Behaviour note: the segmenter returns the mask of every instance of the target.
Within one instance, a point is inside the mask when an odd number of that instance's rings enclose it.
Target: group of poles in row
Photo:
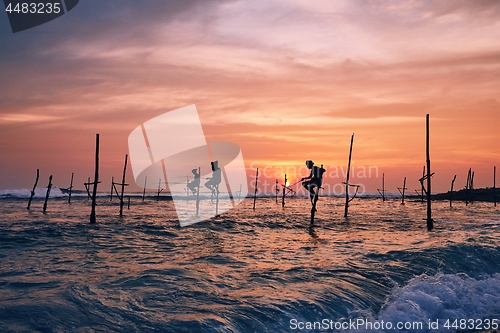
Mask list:
[[[281,204],[284,209],[285,206],[285,197],[290,194],[292,196],[296,194],[296,191],[291,188],[300,182],[302,182],[303,187],[308,191],[311,203],[311,211],[310,226],[314,226],[315,214],[317,211],[317,204],[319,197],[319,191],[322,189],[323,175],[326,171],[322,163],[320,167],[314,165],[313,160],[307,160],[305,163],[310,172],[309,176],[301,178],[301,179],[293,184],[289,185],[288,184],[287,174],[284,175],[284,184],[280,184],[276,178],[276,185],[275,194],[276,204],[278,204],[278,196],[280,192],[280,185],[282,189]],[[351,166],[352,150],[354,138],[354,134],[352,134],[351,139],[346,180],[343,184],[345,184],[345,193],[346,197],[345,205],[344,216],[348,218],[348,210],[349,204],[356,196],[360,185],[353,184],[349,183]],[[258,167],[256,171],[255,190],[253,204],[253,208],[255,211],[258,187]],[[349,188],[353,186],[356,190],[352,198],[349,195]]]
[[[282,185],[281,207],[285,207],[285,197],[297,193],[291,188],[300,182],[309,193],[311,202],[311,215],[310,224],[313,225],[319,197],[319,192],[322,187],[324,168],[315,166],[313,161],[307,159],[306,166],[310,171],[310,175],[301,179],[292,185],[288,185],[287,174]],[[427,230],[432,231],[433,225],[431,202],[431,178],[435,173],[431,173],[430,156],[430,142],[429,117],[427,113],[426,118],[426,163],[422,176],[419,180],[421,187],[420,193],[416,190],[423,200],[427,197]],[[96,223],[96,200],[99,175],[99,134],[96,134],[95,173],[93,182],[89,179],[84,185],[92,202],[90,218],[90,223]],[[345,200],[344,217],[348,217],[349,204],[356,196],[360,185],[350,184],[350,173],[354,133],[351,138],[346,179],[345,184]],[[125,160],[122,179],[122,183],[116,183],[112,177],[110,200],[115,192],[120,201],[120,217],[123,213],[124,201],[124,188],[129,185],[125,183],[125,178],[128,159],[128,155],[125,155]],[[215,195],[218,204],[219,185],[221,181],[221,170],[218,166],[218,161],[211,162],[213,175],[205,185],[212,192],[212,201]],[[198,216],[199,208],[200,178],[201,167],[192,170],[195,180],[186,183],[186,191],[189,197],[189,190],[196,196],[196,212]],[[467,195],[466,204],[472,200],[474,173],[470,168],[465,189]],[[47,208],[47,203],[52,185],[52,174],[49,179],[43,210],[45,212]],[[39,171],[37,168],[37,175],[27,208],[30,209],[31,204],[39,178]],[[256,172],[255,190],[253,207],[255,211],[258,187],[258,168]],[[385,186],[385,174],[382,174],[382,189],[377,189],[385,202]],[[402,188],[398,188],[402,196],[402,203],[404,204],[406,185],[406,176]],[[74,174],[72,174],[70,186],[67,190],[69,194],[68,201],[71,204],[71,192],[73,188],[73,182]],[[496,207],[496,167],[494,167],[494,203]],[[453,185],[456,179],[456,174],[451,183],[450,200],[450,208],[452,204]],[[278,180],[276,180],[276,201],[278,205],[278,195],[280,191]],[[158,187],[157,201],[162,190],[160,179]],[[349,190],[352,186],[355,190],[354,196],[350,197]],[[146,176],[143,193],[143,202],[145,195],[147,181]],[[117,186],[122,187],[119,193]],[[130,206],[130,196],[128,204]]]
[[[285,207],[285,198],[288,193],[296,193],[289,188],[301,181],[304,188],[309,191],[311,202],[311,214],[310,225],[313,226],[318,199],[322,183],[322,176],[325,171],[322,164],[320,168],[314,166],[314,162],[308,160],[305,165],[311,170],[310,175],[291,185],[287,185],[287,176],[285,173],[285,181],[282,185],[282,207]],[[426,115],[426,156],[427,174],[424,169],[424,174],[420,181],[422,185],[422,195],[426,192],[427,200],[427,227],[428,231],[433,230],[433,224],[431,204],[431,177],[435,174],[430,172],[430,138],[429,114]],[[350,176],[352,153],[354,138],[354,132],[351,137],[347,170],[345,185],[345,196],[344,217],[347,218],[348,216],[349,203],[356,197],[360,185],[350,183]],[[253,207],[254,211],[257,194],[258,168],[256,174],[255,190]],[[276,179],[276,203],[278,203],[279,183]],[[349,190],[352,186],[356,189],[352,198],[350,198]],[[404,204],[404,192],[406,189],[406,176],[402,190],[403,202]],[[383,189],[380,191],[385,202],[385,190],[383,184]],[[427,181],[427,186],[424,186],[424,181]]]
[[[474,191],[474,172],[471,167],[468,171],[466,183],[464,188],[465,196],[465,202],[466,206],[470,203],[474,203],[473,189]],[[427,192],[424,185],[424,180],[426,179],[425,172],[425,165],[424,167],[423,176],[419,180],[421,187],[420,191],[415,189],[415,192],[418,196],[423,203]],[[496,187],[496,165],[493,168],[493,187],[491,188],[492,192],[493,203],[495,207],[497,206]],[[408,188],[406,186],[406,177],[404,177],[403,186],[397,188],[401,196],[401,204],[405,203],[405,192]],[[451,187],[449,193],[449,201],[450,209],[453,205],[453,200],[454,186],[456,179],[457,175],[454,175],[451,183]],[[386,199],[385,180],[385,175],[383,172],[382,177],[382,189],[377,189],[383,201],[387,200]]]

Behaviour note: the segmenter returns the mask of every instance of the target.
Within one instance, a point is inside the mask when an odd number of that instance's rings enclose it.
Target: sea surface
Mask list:
[[[237,208],[208,221],[181,228],[177,220],[172,201],[132,198],[130,208],[120,218],[118,201],[105,196],[98,197],[97,224],[89,224],[90,202],[83,196],[73,198],[71,206],[63,194],[49,200],[46,214],[42,212],[43,199],[35,197],[30,211],[26,210],[27,192],[0,194],[0,331],[5,332],[393,332],[451,332],[468,330],[491,331],[493,322],[500,322],[500,207],[494,208],[492,203],[476,202],[466,207],[463,202],[455,202],[452,209],[446,201],[433,201],[435,230],[428,233],[425,223],[425,203],[407,200],[405,206],[397,199],[360,198],[351,202],[348,219],[344,218],[343,199],[320,196],[314,229],[309,227],[310,205],[308,198],[287,198],[285,209],[272,198],[258,198],[253,211],[253,199],[246,199]]]

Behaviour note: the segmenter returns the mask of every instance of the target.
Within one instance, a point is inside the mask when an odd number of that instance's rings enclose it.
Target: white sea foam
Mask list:
[[[457,319],[475,320],[499,318],[500,310],[500,274],[478,279],[472,278],[464,274],[447,274],[439,273],[434,276],[421,275],[410,280],[407,285],[395,288],[377,317],[365,312],[357,312],[354,317],[365,319],[372,322],[390,322],[394,325],[399,322],[406,323],[422,322],[422,329],[409,329],[404,331],[413,332],[453,332],[457,330],[453,327],[449,328],[443,327],[448,319],[450,325]],[[361,331],[370,332],[389,332],[395,329],[368,329],[364,327]],[[439,330],[429,329],[429,321],[435,323],[438,319]]]

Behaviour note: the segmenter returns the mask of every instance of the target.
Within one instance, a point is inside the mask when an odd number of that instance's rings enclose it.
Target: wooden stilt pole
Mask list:
[[[383,172],[382,181],[382,190],[378,189],[377,190],[381,195],[384,203],[385,201],[385,175]]]
[[[382,185],[382,194],[383,202],[385,202],[385,175],[383,172]]]
[[[68,203],[71,204],[71,198],[73,185],[74,173],[72,173],[70,184],[70,187],[68,188],[69,192]]]
[[[46,212],[48,200],[50,195],[52,184],[52,175],[50,175],[48,184],[47,189],[45,200],[43,207],[43,212]]]
[[[27,209],[30,210],[31,203],[33,198],[35,194],[35,190],[38,183],[39,177],[39,169],[37,169],[37,174],[36,178],[35,183],[31,192],[30,198],[28,204]]]
[[[429,231],[433,230],[432,208],[431,205],[431,177],[430,146],[430,134],[429,117],[429,113],[426,116],[426,153],[427,175],[427,230]]]
[[[132,197],[128,196],[128,200],[127,207],[128,211],[130,208],[130,204],[131,198]]]
[[[157,202],[158,202],[160,197],[160,193],[161,193],[163,189],[161,189],[161,178],[160,178],[158,187],[157,198]]]
[[[143,203],[145,199],[145,195],[147,184],[147,177],[146,175],[145,180],[143,191],[142,201]]]
[[[496,166],[494,166],[494,175],[493,190],[493,194],[494,204],[495,208],[497,206],[496,193]]]
[[[216,212],[215,217],[219,217],[220,215],[218,214],[219,200],[219,185],[215,185],[214,188],[216,199]],[[254,203],[255,205],[255,200]]]
[[[125,184],[126,170],[128,159],[128,154],[125,155],[125,160],[122,178],[121,188],[120,203],[120,216],[124,215],[123,214],[124,196],[124,189],[127,184]]]
[[[258,167],[256,170],[255,190],[254,194],[253,209],[254,210],[255,210],[256,202],[258,187]]]
[[[473,170],[471,177],[470,188],[469,186],[470,194],[470,203],[472,204],[474,201],[473,197],[474,181],[474,177],[475,173]]]
[[[91,197],[90,191],[91,179],[92,178],[88,177],[88,182],[84,184],[87,191],[88,197],[89,201],[90,200],[92,196]]]
[[[287,176],[285,173],[285,180],[283,188],[282,197],[282,206],[283,208],[285,207],[285,203],[286,187],[287,180]]]
[[[110,201],[112,201],[113,197],[114,181],[114,177],[112,177],[111,187],[110,192]]]
[[[470,189],[471,173],[471,169],[469,169],[467,179],[465,188],[466,200],[466,206],[468,206],[470,193],[469,187]]]
[[[454,175],[454,177],[451,183],[450,198],[450,208],[452,208],[453,194],[454,183],[456,179],[456,175]]]
[[[424,165],[423,169],[421,185],[421,200],[422,204],[424,201],[424,197],[425,189],[423,181],[424,178],[425,180],[425,167]]]
[[[354,133],[353,132],[351,139],[349,156],[348,163],[347,175],[346,179],[345,194],[346,199],[345,206],[344,217],[348,217],[349,197],[349,187],[350,169],[351,163],[352,149],[353,145]]]
[[[196,216],[199,216],[199,206],[200,202],[199,195],[200,190],[201,176],[201,167],[199,167],[198,170],[198,174],[200,178],[200,182],[198,182],[197,192],[196,205]]]
[[[90,223],[94,224],[95,222],[96,224],[96,214],[95,210],[96,206],[96,199],[98,182],[99,174],[99,134],[96,134],[96,143],[95,164],[95,171],[93,189],[92,198],[92,202],[90,218]],[[90,184],[90,179],[89,182]]]
[[[406,182],[406,178],[405,176],[404,181],[403,187],[401,191],[402,196],[402,200],[401,204],[403,205],[405,204],[404,202],[405,198]]]
[[[310,227],[314,226],[315,213],[317,210],[316,211],[316,206],[318,199],[319,192],[320,188],[317,188],[316,192],[314,196],[314,199],[312,204],[311,213]]]
[[[275,197],[276,203],[277,205],[278,203],[278,198],[279,188],[278,179],[276,179]]]

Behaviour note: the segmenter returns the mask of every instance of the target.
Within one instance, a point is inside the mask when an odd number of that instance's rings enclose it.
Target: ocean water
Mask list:
[[[28,191],[0,195],[0,327],[2,332],[356,332],[451,332],[468,330],[459,320],[475,320],[473,329],[488,331],[495,318],[500,323],[500,207],[478,202],[468,206],[456,201],[452,210],[447,202],[433,202],[435,230],[427,233],[425,225],[425,204],[410,200],[404,205],[394,198],[384,202],[374,198],[355,199],[351,204],[349,219],[343,218],[343,199],[320,197],[315,227],[309,229],[310,203],[306,198],[288,198],[284,209],[271,198],[258,198],[256,211],[252,209],[253,199],[247,199],[237,208],[211,220],[183,228],[179,227],[172,201],[132,198],[130,209],[120,219],[118,203],[104,196],[98,199],[97,224],[89,225],[90,202],[84,197],[76,197],[69,206],[64,194],[55,191],[57,198],[50,199],[47,212],[42,214],[43,199],[35,198],[30,212],[26,209]],[[437,328],[428,326],[437,321]]]

